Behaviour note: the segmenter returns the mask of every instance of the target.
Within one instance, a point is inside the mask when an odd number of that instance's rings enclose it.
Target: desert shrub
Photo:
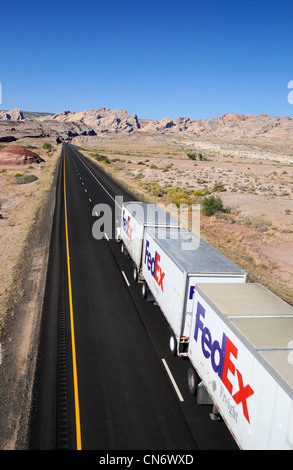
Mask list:
[[[105,155],[97,154],[99,153],[95,153],[90,155],[96,160],[103,163],[110,164],[111,164],[111,162],[109,158]]]
[[[257,230],[257,231],[266,232],[272,225],[272,223],[264,217],[260,216],[244,216],[243,221],[244,225],[248,226]]]
[[[211,192],[207,189],[198,189],[200,190],[195,190],[193,191],[193,195],[197,197],[202,197],[207,195]]]
[[[201,211],[203,215],[210,216],[216,214],[216,213],[224,211],[224,207],[222,201],[220,197],[211,195],[212,196],[207,196],[201,200]]]
[[[172,168],[173,164],[172,162],[171,164],[167,164],[163,169],[163,172],[167,172],[168,171]]]
[[[42,147],[44,149],[46,149],[51,150],[52,148],[52,144],[48,142],[45,142]]]
[[[194,160],[196,160],[196,153],[188,153],[187,155],[189,159]]]
[[[199,155],[199,160],[202,161],[208,161],[208,158],[204,156],[200,153],[199,153],[198,157]]]
[[[178,207],[182,204],[186,204],[190,205],[193,202],[190,194],[188,190],[185,189],[178,186],[175,186],[168,191],[168,195],[172,203],[174,204]]]
[[[237,224],[239,223],[237,219],[236,219],[232,216],[226,213],[226,211],[222,212],[217,212],[215,215],[216,219],[218,220],[222,220],[230,224]]]
[[[166,194],[167,190],[161,186],[156,182],[152,182],[150,183],[143,183],[142,186],[145,189],[149,192],[152,194],[150,195],[161,197],[165,194]]]
[[[225,192],[226,190],[223,184],[218,182],[216,183],[215,183],[212,189],[212,192]]]
[[[15,176],[15,183],[18,184],[25,184],[30,183],[37,180],[37,176],[33,174],[31,175],[25,175]]]

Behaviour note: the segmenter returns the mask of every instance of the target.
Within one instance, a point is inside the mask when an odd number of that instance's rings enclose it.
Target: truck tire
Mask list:
[[[147,300],[147,301],[152,302],[155,300],[152,293],[147,284],[146,281],[143,281],[142,284],[142,297]]]
[[[134,266],[133,269],[133,277],[135,282],[139,281],[138,280],[138,271],[136,266]]]
[[[147,299],[148,291],[148,287],[146,282],[144,280],[142,283],[142,297],[145,299]]]
[[[201,381],[199,376],[196,371],[193,367],[190,367],[188,370],[187,375],[187,379],[188,389],[191,395],[196,396],[197,394],[197,390],[198,386]]]
[[[128,252],[123,242],[121,244],[121,253],[126,257],[128,257]]]
[[[169,346],[171,354],[174,356],[178,355],[177,354],[177,341],[175,335],[172,333],[170,336],[169,342]]]

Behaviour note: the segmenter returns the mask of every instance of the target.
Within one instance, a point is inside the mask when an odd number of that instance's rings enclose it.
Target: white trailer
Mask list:
[[[246,272],[208,244],[186,229],[172,228],[147,227],[144,236],[142,267],[142,275],[144,279],[142,286],[142,294],[145,298],[151,292],[151,299],[157,302],[171,329],[170,344],[170,349],[173,355],[186,356],[191,324],[192,314],[193,297],[196,284],[200,282],[215,283],[221,282],[238,283],[246,282]]]
[[[247,450],[293,449],[293,308],[259,284],[197,284],[195,292],[188,356],[193,366],[188,371],[188,387],[191,393],[196,394],[199,403],[209,403],[204,397],[209,397],[215,411],[222,417],[240,448]]]
[[[128,254],[131,258],[133,262],[133,276],[135,281],[137,281],[140,275],[142,258],[142,251],[144,231],[147,226],[159,227],[171,226],[176,227],[180,226],[180,223],[168,213],[158,206],[154,204],[147,204],[147,203],[132,201],[134,202],[125,202],[122,204],[121,219],[121,225],[116,238],[123,243],[121,245],[121,250],[124,254]]]

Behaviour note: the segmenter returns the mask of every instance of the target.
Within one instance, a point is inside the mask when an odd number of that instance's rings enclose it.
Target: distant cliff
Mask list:
[[[153,135],[167,134],[182,135],[196,139],[239,140],[247,139],[266,140],[283,140],[293,141],[293,117],[273,117],[266,114],[260,114],[257,116],[226,113],[222,116],[204,120],[200,119],[196,120],[185,117],[180,117],[173,119],[166,117],[161,120],[155,120],[139,119],[136,114],[130,115],[124,110],[113,110],[103,107],[96,110],[88,110],[80,112],[66,111],[56,114],[23,112],[18,108],[8,111],[0,111],[0,141],[13,141],[23,136],[36,137],[56,137],[60,141],[79,136],[93,136],[101,134],[126,134],[135,133]]]

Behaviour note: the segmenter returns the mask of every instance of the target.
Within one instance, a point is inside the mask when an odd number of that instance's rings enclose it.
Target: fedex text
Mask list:
[[[165,275],[160,265],[160,262],[161,258],[158,252],[156,250],[154,256],[152,256],[152,254],[149,250],[149,242],[147,239],[146,244],[144,259],[144,263],[147,267],[148,271],[150,271],[156,282],[161,289],[162,293],[164,291],[163,282]]]
[[[236,367],[237,363],[238,349],[223,331],[221,343],[217,340],[213,340],[211,332],[208,327],[204,327],[204,322],[206,311],[202,305],[198,302],[197,309],[194,336],[195,341],[198,341],[200,332],[201,332],[201,346],[203,355],[207,360],[210,359],[213,370],[219,377],[234,401],[237,405],[241,402],[242,406],[243,412],[245,419],[250,423],[247,400],[254,392],[250,385],[244,385],[242,375]],[[238,384],[238,389],[235,394],[234,388],[228,377],[228,373],[237,378]]]
[[[127,216],[126,218],[125,212],[123,209],[123,229],[130,241],[132,241],[132,233],[133,229],[131,226],[131,220],[130,216]]]

